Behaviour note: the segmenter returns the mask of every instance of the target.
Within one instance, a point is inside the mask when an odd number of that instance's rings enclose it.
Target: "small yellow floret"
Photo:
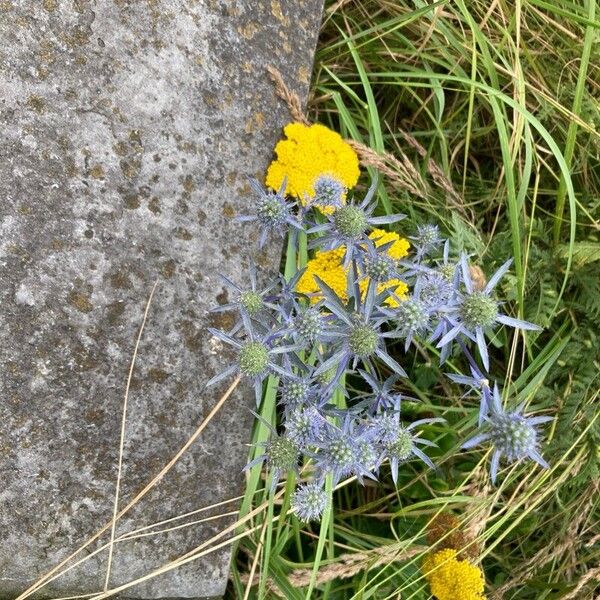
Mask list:
[[[306,270],[297,284],[297,291],[306,294],[318,294],[319,288],[314,278],[315,274],[327,284],[342,300],[347,301],[347,271],[343,267],[343,260],[345,252],[344,246],[333,250],[317,251],[313,259],[309,260]],[[394,241],[387,252],[393,259],[397,260],[407,255],[410,244],[406,239],[401,238],[397,233],[376,229],[368,236],[375,241],[376,246]],[[407,298],[408,286],[397,278],[378,284],[378,293],[391,288],[401,300]],[[360,282],[361,294],[365,292],[369,281],[365,279]],[[391,306],[397,306],[398,302],[391,298],[387,298],[386,303]],[[312,303],[319,301],[319,296],[312,296]]]
[[[445,549],[440,551],[429,554],[423,564],[422,570],[430,586],[431,592],[438,600],[485,600],[484,592],[484,577],[480,568],[465,560],[456,560],[457,551],[453,549]]]
[[[286,193],[297,197],[303,203],[314,195],[313,185],[318,175],[327,175],[337,178],[348,190],[356,185],[359,175],[359,162],[357,154],[347,142],[336,132],[320,124],[306,125],[299,123],[291,123],[284,127],[285,139],[278,142],[275,148],[276,159],[268,167],[265,184],[276,191],[282,185],[284,178],[287,178]]]

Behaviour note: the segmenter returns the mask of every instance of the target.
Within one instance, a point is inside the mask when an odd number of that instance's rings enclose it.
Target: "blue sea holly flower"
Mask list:
[[[363,249],[363,257],[358,262],[364,265],[364,275],[375,282],[381,283],[389,281],[391,279],[399,279],[403,281],[404,277],[399,271],[397,262],[389,256],[388,251],[393,245],[395,240],[376,246],[377,239],[373,239],[374,244],[368,244]]]
[[[309,376],[302,375],[289,376],[282,379],[279,390],[282,404],[287,408],[292,409],[299,407],[311,405],[319,400],[319,396],[321,391],[321,386]]]
[[[476,342],[480,356],[486,371],[489,371],[489,357],[484,332],[498,323],[524,330],[542,330],[538,325],[509,317],[501,313],[499,309],[499,302],[492,297],[491,293],[501,278],[508,270],[512,262],[512,258],[505,262],[494,274],[482,290],[475,290],[466,256],[463,254],[460,262],[462,278],[466,289],[466,293],[461,293],[456,308],[450,312],[446,318],[450,326],[436,346],[440,348],[450,343],[461,334]]]
[[[417,225],[417,235],[409,238],[413,240],[416,250],[415,259],[418,263],[426,256],[436,251],[443,241],[438,226],[433,224]]]
[[[332,327],[337,336],[337,350],[316,369],[315,376],[328,370],[334,366],[338,366],[330,386],[337,382],[352,361],[352,369],[361,360],[370,370],[374,370],[373,360],[377,357],[397,374],[406,377],[406,372],[386,351],[384,339],[391,335],[380,331],[381,324],[388,319],[376,304],[376,291],[374,282],[369,282],[363,303],[359,292],[354,291],[352,300],[347,308],[333,290],[319,278],[314,276],[324,297],[324,304],[338,320]]]
[[[355,474],[361,482],[363,477],[374,478],[369,469],[371,465],[366,466],[363,461],[366,457],[363,442],[367,441],[366,429],[355,430],[355,422],[347,413],[341,428],[329,423],[323,441],[317,443],[314,447],[319,448],[319,452],[313,455],[319,473],[323,476],[331,474],[335,486],[343,478]]]
[[[305,348],[309,349],[320,343],[324,343],[332,341],[328,325],[328,318],[321,310],[322,304],[318,303],[308,307],[299,306],[295,312],[289,318],[289,324],[284,330],[285,333],[290,335],[295,343]]]
[[[436,310],[451,303],[455,294],[455,287],[442,274],[436,271],[431,271],[422,275],[419,280],[420,281],[421,295],[420,293],[421,300],[426,306],[432,310]]]
[[[269,301],[269,294],[278,283],[274,281],[262,290],[258,290],[257,279],[257,273],[255,263],[250,259],[249,269],[250,287],[245,289],[239,286],[228,278],[222,275],[220,277],[227,287],[231,289],[234,297],[233,301],[213,308],[209,312],[222,312],[234,310],[245,314],[252,319],[263,324],[268,316],[267,314],[268,310],[276,310],[277,306]],[[242,324],[241,319],[233,329],[234,333]]]
[[[308,200],[307,204],[313,204],[322,207],[341,207],[347,190],[340,180],[333,176],[325,174],[320,174],[315,180],[313,184],[314,196]]]
[[[316,225],[309,229],[307,233],[318,233],[323,234],[310,242],[309,247],[321,247],[329,249],[334,249],[345,246],[344,268],[348,268],[353,258],[357,258],[364,249],[372,243],[367,234],[370,229],[385,224],[397,222],[406,216],[401,214],[373,217],[372,214],[377,205],[377,200],[371,202],[376,190],[378,182],[375,178],[361,204],[349,203],[340,207],[331,214],[326,215],[328,222]]]
[[[222,341],[234,347],[238,352],[237,361],[209,380],[206,385],[207,387],[213,385],[234,374],[238,373],[252,380],[254,384],[257,405],[260,404],[262,396],[262,385],[265,378],[272,373],[276,373],[281,376],[294,378],[294,374],[280,366],[275,360],[278,355],[297,350],[296,346],[275,346],[276,334],[271,334],[260,336],[255,333],[248,317],[242,314],[247,336],[242,339],[235,338],[225,332],[211,328],[207,328],[210,333]]]
[[[440,422],[444,422],[443,418],[433,418],[421,419],[413,422],[407,426],[403,426],[400,420],[400,412],[396,411],[390,415],[396,425],[396,429],[395,434],[392,439],[384,444],[385,454],[388,458],[390,462],[392,477],[395,484],[397,483],[398,470],[398,466],[414,457],[417,457],[427,464],[430,468],[435,469],[436,467],[430,459],[418,446],[422,445],[436,448],[436,444],[426,439],[418,437],[413,430],[417,427],[421,425]],[[386,429],[389,429],[390,424],[386,422]]]
[[[292,496],[291,503],[291,509],[301,521],[305,522],[316,521],[320,520],[322,514],[327,507],[329,502],[329,498],[321,483],[317,482],[313,482],[298,486]]]
[[[484,417],[486,423],[485,430],[465,442],[461,447],[466,450],[485,442],[490,442],[494,449],[492,456],[490,470],[492,482],[496,482],[500,459],[503,455],[509,463],[519,462],[527,458],[533,460],[545,469],[550,467],[541,455],[538,448],[539,444],[538,435],[534,426],[554,420],[551,416],[526,417],[522,413],[523,403],[513,412],[505,412],[502,406],[499,388],[495,386],[490,398],[491,404],[489,414]]]
[[[265,190],[256,179],[249,178],[249,182],[252,189],[258,198],[256,204],[256,213],[252,215],[242,215],[235,218],[241,222],[251,222],[258,221],[261,229],[259,247],[263,247],[270,233],[275,232],[283,238],[290,226],[298,230],[302,230],[302,225],[292,214],[290,205],[285,196],[285,192],[287,181],[285,177],[280,188],[277,192]]]
[[[306,406],[297,408],[289,412],[285,420],[285,424],[286,436],[296,442],[301,449],[317,444],[322,441],[326,430],[327,422],[325,418],[315,406]]]
[[[404,300],[400,300],[392,292],[391,296],[396,300],[397,307],[393,309],[386,309],[386,312],[391,315],[396,323],[396,328],[392,336],[405,339],[405,351],[407,351],[414,337],[423,337],[429,333],[432,329],[431,322],[432,308],[420,299],[421,291],[421,282],[418,278],[412,296]]]
[[[253,412],[254,416],[267,426],[271,433],[269,440],[255,445],[265,447],[265,452],[248,463],[243,470],[248,470],[261,462],[266,461],[268,469],[272,476],[271,481],[271,490],[275,489],[276,485],[282,476],[292,471],[298,472],[298,463],[300,455],[300,449],[297,441],[286,435],[281,436],[277,434],[276,430],[264,419],[257,414]]]

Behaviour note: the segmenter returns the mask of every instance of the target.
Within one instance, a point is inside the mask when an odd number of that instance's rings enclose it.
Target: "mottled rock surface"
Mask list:
[[[265,75],[266,64],[278,67],[301,95],[306,94],[321,12],[321,0],[0,0],[0,369],[0,533],[0,597],[12,597],[76,548],[112,516],[122,405],[129,364],[146,302],[154,281],[160,280],[140,348],[130,396],[120,506],[133,497],[185,441],[214,404],[220,390],[205,392],[202,387],[228,356],[206,331],[207,324],[220,324],[206,315],[207,307],[227,299],[216,273],[224,271],[240,282],[257,234],[252,227],[242,229],[230,218],[250,203],[245,176],[263,174],[282,126],[290,118]],[[254,403],[251,390],[244,388],[232,398],[181,462],[118,526],[117,535],[237,496],[240,491],[251,421],[246,407]],[[127,582],[188,551],[231,522],[223,519],[162,534],[120,542],[116,546],[110,586]],[[214,596],[223,593],[229,565],[229,551],[221,551],[127,592],[137,598]],[[106,571],[106,552],[100,552],[44,589],[48,597],[101,591]],[[264,268],[276,267],[281,246],[275,242],[259,260]],[[236,504],[203,513],[200,517],[235,508]]]

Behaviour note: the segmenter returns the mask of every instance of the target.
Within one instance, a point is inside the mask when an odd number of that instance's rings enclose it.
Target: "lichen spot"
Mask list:
[[[71,291],[68,297],[68,302],[78,310],[84,313],[88,313],[93,310],[93,306],[88,297],[82,293],[75,291]]]
[[[30,95],[27,100],[27,104],[30,109],[40,114],[44,112],[46,107],[45,102],[40,96],[34,95]]]
[[[92,178],[97,179],[104,179],[105,177],[105,172],[102,166],[100,165],[95,165],[90,169],[89,173]]]

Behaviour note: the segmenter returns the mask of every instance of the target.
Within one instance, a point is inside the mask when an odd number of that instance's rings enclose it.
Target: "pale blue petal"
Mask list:
[[[490,438],[490,433],[480,433],[471,438],[462,444],[461,447],[463,449],[469,449],[479,445],[486,441]]]
[[[509,269],[513,261],[512,258],[508,260],[495,272],[486,285],[484,289],[484,293],[488,293],[492,291],[502,277]]]
[[[505,325],[524,330],[541,331],[542,329],[541,327],[535,324],[522,320],[513,318],[505,315],[499,314],[496,318],[497,321]]]
[[[461,271],[462,269],[463,280],[468,293],[471,294],[473,293],[473,285],[467,260],[467,255],[463,253],[461,256],[460,261]]]
[[[499,466],[500,452],[496,450],[492,456],[490,467],[490,472],[492,483],[495,484],[497,477]]]
[[[376,355],[391,369],[403,377],[408,377],[406,372],[397,362],[384,351],[378,348],[376,351]]]
[[[537,450],[531,450],[528,454],[529,457],[536,462],[541,466],[547,469],[551,467],[539,453]]]
[[[237,365],[232,365],[226,369],[222,372],[216,375],[208,381],[205,385],[207,387],[211,386],[221,381],[236,372],[237,368]]]

